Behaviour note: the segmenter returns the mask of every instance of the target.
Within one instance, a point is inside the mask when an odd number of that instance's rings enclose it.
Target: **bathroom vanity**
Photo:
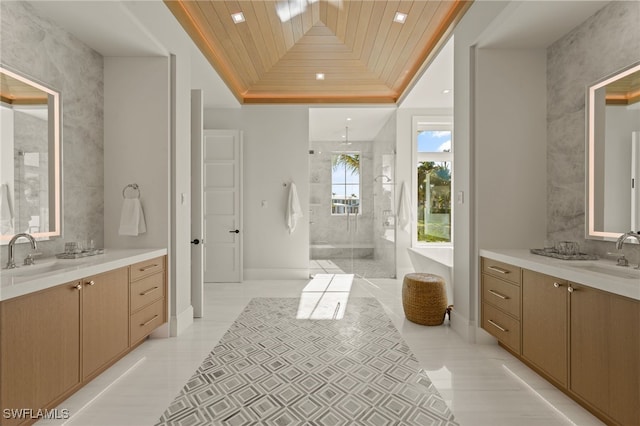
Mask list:
[[[0,414],[0,425],[19,425],[35,423],[38,410],[52,409],[133,349],[158,327],[167,321],[167,303],[166,250],[110,250],[101,255],[75,260],[43,260],[41,264],[2,272],[0,294]]]
[[[640,271],[616,266],[607,261],[565,261],[533,255],[527,250],[481,250],[481,327],[499,340],[500,345],[532,368],[569,396],[608,424],[640,425],[640,305]]]

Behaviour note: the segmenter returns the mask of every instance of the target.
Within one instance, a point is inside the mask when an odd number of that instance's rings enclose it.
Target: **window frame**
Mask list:
[[[330,212],[331,216],[340,217],[345,217],[349,215],[355,214],[360,215],[362,214],[362,178],[362,154],[360,151],[353,150],[349,151],[331,151],[331,178],[330,201],[331,199],[330,208]],[[334,183],[333,180],[333,158],[338,155],[358,155],[360,160],[358,167],[358,184],[357,182],[358,190],[358,198],[359,202],[358,207],[358,213],[347,213],[345,207],[345,213],[333,213],[333,193],[332,191]],[[345,179],[345,183],[337,185],[357,185],[355,184],[348,184]]]
[[[414,116],[412,120],[412,186],[411,201],[412,217],[416,217],[411,229],[411,241],[412,247],[452,247],[454,238],[454,179],[454,146],[453,117],[450,115],[432,115],[428,116]],[[451,176],[451,216],[450,227],[451,233],[449,242],[430,242],[418,241],[417,211],[418,201],[418,185],[417,166],[420,161],[447,162],[450,164]],[[430,152],[428,153],[418,152],[418,132],[423,131],[438,131],[439,129],[451,132],[451,152]]]

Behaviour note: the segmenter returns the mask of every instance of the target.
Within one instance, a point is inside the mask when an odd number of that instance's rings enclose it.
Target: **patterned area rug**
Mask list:
[[[275,425],[279,426],[400,425],[457,425],[449,409],[376,299],[372,298],[349,298],[343,320],[298,320],[299,299],[283,298],[256,298],[251,301],[162,416],[156,425]]]

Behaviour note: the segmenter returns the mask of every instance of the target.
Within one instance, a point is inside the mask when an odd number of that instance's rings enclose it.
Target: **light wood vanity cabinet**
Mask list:
[[[608,424],[619,425],[640,425],[640,318],[640,301],[628,298],[525,269],[482,258],[481,263],[482,303],[482,327],[499,340],[500,344],[548,379],[560,389]],[[508,300],[518,296],[521,310],[515,309],[516,303]],[[504,332],[496,328],[490,319],[509,332]],[[514,292],[508,284],[521,289],[520,293]],[[497,297],[490,290],[503,297]]]
[[[621,425],[640,425],[640,301],[634,300],[577,284],[572,283],[570,322],[571,326],[570,343],[570,390],[581,399],[597,408]]]
[[[167,320],[165,255],[152,260],[117,269],[0,302],[0,426],[26,425],[34,423],[36,419],[27,418],[19,419],[7,419],[4,414],[6,409],[32,409],[34,414],[40,409],[52,409],[131,350],[153,331]]]
[[[79,282],[73,282],[5,301],[0,304],[0,406],[3,410],[0,414],[0,425],[18,425],[22,422],[15,418],[6,420],[3,409],[33,409],[35,413],[38,408],[55,406],[61,399],[79,387],[81,382],[80,373],[80,320],[81,294]]]
[[[569,294],[567,290],[567,281],[524,269],[523,273],[522,286],[522,356],[566,388],[568,380],[568,344],[568,324],[567,319]]]
[[[483,258],[481,263],[482,271],[481,283],[482,287],[482,327],[514,352],[520,355],[521,347],[520,329],[521,293],[520,285],[521,281],[521,269],[516,267],[489,259]]]
[[[166,309],[166,276],[165,257],[160,257],[130,266],[130,320],[129,324],[130,330],[130,345],[135,344],[150,334],[153,330],[166,321],[167,314]]]
[[[128,268],[125,267],[87,278],[82,281],[82,372],[83,381],[89,379],[104,366],[125,352],[129,346],[128,332],[129,320],[129,310]]]

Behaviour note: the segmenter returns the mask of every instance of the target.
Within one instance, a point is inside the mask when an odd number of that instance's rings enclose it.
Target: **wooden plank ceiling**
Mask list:
[[[637,71],[613,82],[609,83],[606,87],[606,92],[605,101],[607,105],[629,105],[640,102],[640,71]]]
[[[5,103],[13,105],[46,105],[48,102],[48,94],[39,89],[17,79],[0,71],[0,100]]]
[[[383,0],[283,0],[279,1],[165,0],[167,6],[241,103],[396,103],[434,56],[473,0],[436,1],[432,0],[399,1]],[[396,12],[406,13],[405,23],[393,22]],[[240,12],[244,15],[244,22],[234,23],[231,15]],[[317,80],[316,73],[324,73],[324,80]]]

